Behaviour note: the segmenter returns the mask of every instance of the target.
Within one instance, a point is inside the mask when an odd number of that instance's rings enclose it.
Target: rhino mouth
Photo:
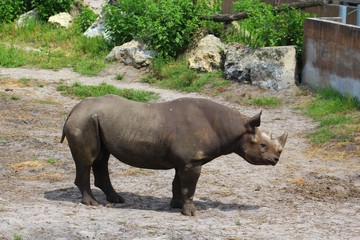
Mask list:
[[[267,160],[269,164],[270,165],[274,166],[278,163],[279,159],[277,158],[270,158],[272,159],[267,159]]]

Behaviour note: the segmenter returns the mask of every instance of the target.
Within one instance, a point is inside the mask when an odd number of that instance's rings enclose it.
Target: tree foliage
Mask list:
[[[46,20],[51,16],[61,12],[69,12],[71,7],[75,2],[75,0],[31,0],[32,6],[37,9],[38,12],[41,19]]]
[[[294,45],[300,52],[303,44],[303,27],[305,18],[309,17],[309,14],[298,9],[287,7],[286,6],[280,11],[272,6],[259,0],[242,0],[234,3],[235,9],[238,12],[247,12],[250,17],[239,22],[242,30],[237,37],[239,41],[241,41],[253,47],[273,46]]]
[[[10,22],[17,18],[19,16],[26,11],[27,8],[26,1],[12,0],[0,0],[0,22]]]
[[[190,42],[195,31],[200,25],[199,15],[204,13],[214,11],[218,5],[209,5],[209,1],[205,0],[199,1],[195,5],[193,0],[122,0],[118,6],[108,5],[105,10],[105,15],[106,23],[105,27],[114,44],[122,44],[133,39],[139,39],[143,41],[159,54],[168,57],[174,57],[183,52]],[[211,1],[216,3],[222,1]]]

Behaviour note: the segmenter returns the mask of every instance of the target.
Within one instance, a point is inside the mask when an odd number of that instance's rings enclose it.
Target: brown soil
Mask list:
[[[93,186],[94,195],[104,204],[98,207],[80,205],[80,193],[73,183],[75,175],[75,167],[67,145],[59,143],[63,124],[68,112],[79,100],[63,96],[56,89],[57,84],[78,81],[84,84],[98,84],[105,81],[116,86],[157,91],[161,97],[159,102],[185,96],[206,97],[198,94],[188,94],[153,88],[137,81],[143,73],[129,67],[114,65],[97,77],[85,77],[66,69],[58,71],[19,68],[15,69],[0,68],[0,190],[0,239],[12,239],[16,237],[23,239],[355,239],[360,237],[360,160],[356,157],[335,158],[336,154],[319,154],[313,151],[309,155],[310,145],[304,137],[316,124],[293,109],[299,100],[296,88],[280,92],[264,92],[251,86],[238,86],[230,93],[226,90],[211,99],[237,109],[247,115],[254,115],[261,110],[244,104],[227,102],[229,94],[243,97],[270,94],[281,96],[286,104],[276,109],[264,109],[262,119],[262,128],[278,136],[285,131],[289,131],[289,138],[279,164],[275,167],[252,166],[233,154],[221,157],[204,166],[198,185],[195,200],[200,214],[195,217],[183,217],[179,211],[170,208],[171,186],[174,171],[158,171],[138,169],[127,166],[113,158],[110,161],[111,178],[114,186],[126,200],[126,204],[108,204],[102,192]],[[114,80],[117,74],[124,74],[124,81]],[[32,81],[17,81],[30,77]],[[352,151],[358,151],[358,146],[352,146]]]

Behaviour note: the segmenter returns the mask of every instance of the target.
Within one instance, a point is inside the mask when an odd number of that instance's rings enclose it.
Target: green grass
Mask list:
[[[16,100],[14,101],[20,100],[20,97],[18,96],[11,96],[10,100],[11,99],[12,100]]]
[[[1,51],[0,58],[0,65],[6,67],[18,67],[26,65],[28,62],[28,57],[27,53],[23,50],[17,48],[12,45],[8,47],[3,44],[0,44],[0,53]]]
[[[75,71],[85,75],[95,75],[105,68],[107,63],[104,60],[109,51],[108,45],[102,37],[88,38],[81,33],[75,25],[68,29],[55,27],[43,22],[31,20],[23,27],[17,27],[15,23],[3,23],[0,29],[0,43],[0,65],[6,67],[14,67],[29,66],[50,69],[72,68]]]
[[[12,235],[14,240],[22,240],[23,239],[22,236],[18,233],[14,232]]]
[[[158,94],[148,91],[137,90],[131,89],[120,89],[114,86],[103,83],[97,86],[83,85],[79,83],[75,83],[71,86],[65,85],[61,85],[57,87],[57,90],[61,92],[65,95],[70,95],[75,96],[81,99],[88,97],[93,97],[100,96],[108,94],[113,94],[121,96],[128,99],[140,102],[146,102],[158,99]]]
[[[353,117],[359,115],[360,105],[358,101],[354,98],[349,96],[343,96],[335,90],[331,88],[325,88],[316,93],[315,97],[304,109],[304,113],[320,123],[318,127],[307,135],[311,139],[312,143],[320,145],[330,141],[343,142],[353,141],[354,137],[359,133],[357,129],[360,129],[360,122],[359,117]]]
[[[142,81],[159,87],[177,90],[187,92],[201,92],[212,88],[216,88],[228,85],[229,81],[224,80],[221,75],[221,72],[203,73],[199,73],[196,71],[188,68],[187,62],[185,58],[181,58],[176,61],[167,60],[157,60],[156,58],[152,66],[154,74],[142,79]]]
[[[51,157],[46,160],[46,161],[51,164],[53,164],[57,163],[57,160],[54,158]]]
[[[262,97],[250,99],[249,102],[250,104],[258,107],[273,108],[279,107],[281,105],[281,101],[280,99],[276,97],[269,96],[267,97]]]
[[[121,74],[119,74],[115,76],[115,79],[120,81],[123,80],[124,76]]]

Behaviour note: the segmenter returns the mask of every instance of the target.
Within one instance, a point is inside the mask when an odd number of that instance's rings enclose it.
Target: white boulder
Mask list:
[[[112,60],[118,60],[126,64],[126,65],[130,65],[136,68],[146,67],[146,66],[150,65],[153,56],[152,52],[148,49],[146,45],[141,42],[134,40],[132,40],[132,41],[116,47],[112,49],[106,59],[111,61]]]
[[[69,27],[71,26],[73,21],[73,18],[69,13],[63,12],[61,13],[60,13],[50,17],[48,20],[48,22],[60,27],[70,28]]]
[[[204,72],[210,72],[221,69],[223,61],[223,57],[224,45],[221,40],[213,35],[207,35],[199,41],[197,45],[194,50],[189,53],[188,58],[189,68]]]

